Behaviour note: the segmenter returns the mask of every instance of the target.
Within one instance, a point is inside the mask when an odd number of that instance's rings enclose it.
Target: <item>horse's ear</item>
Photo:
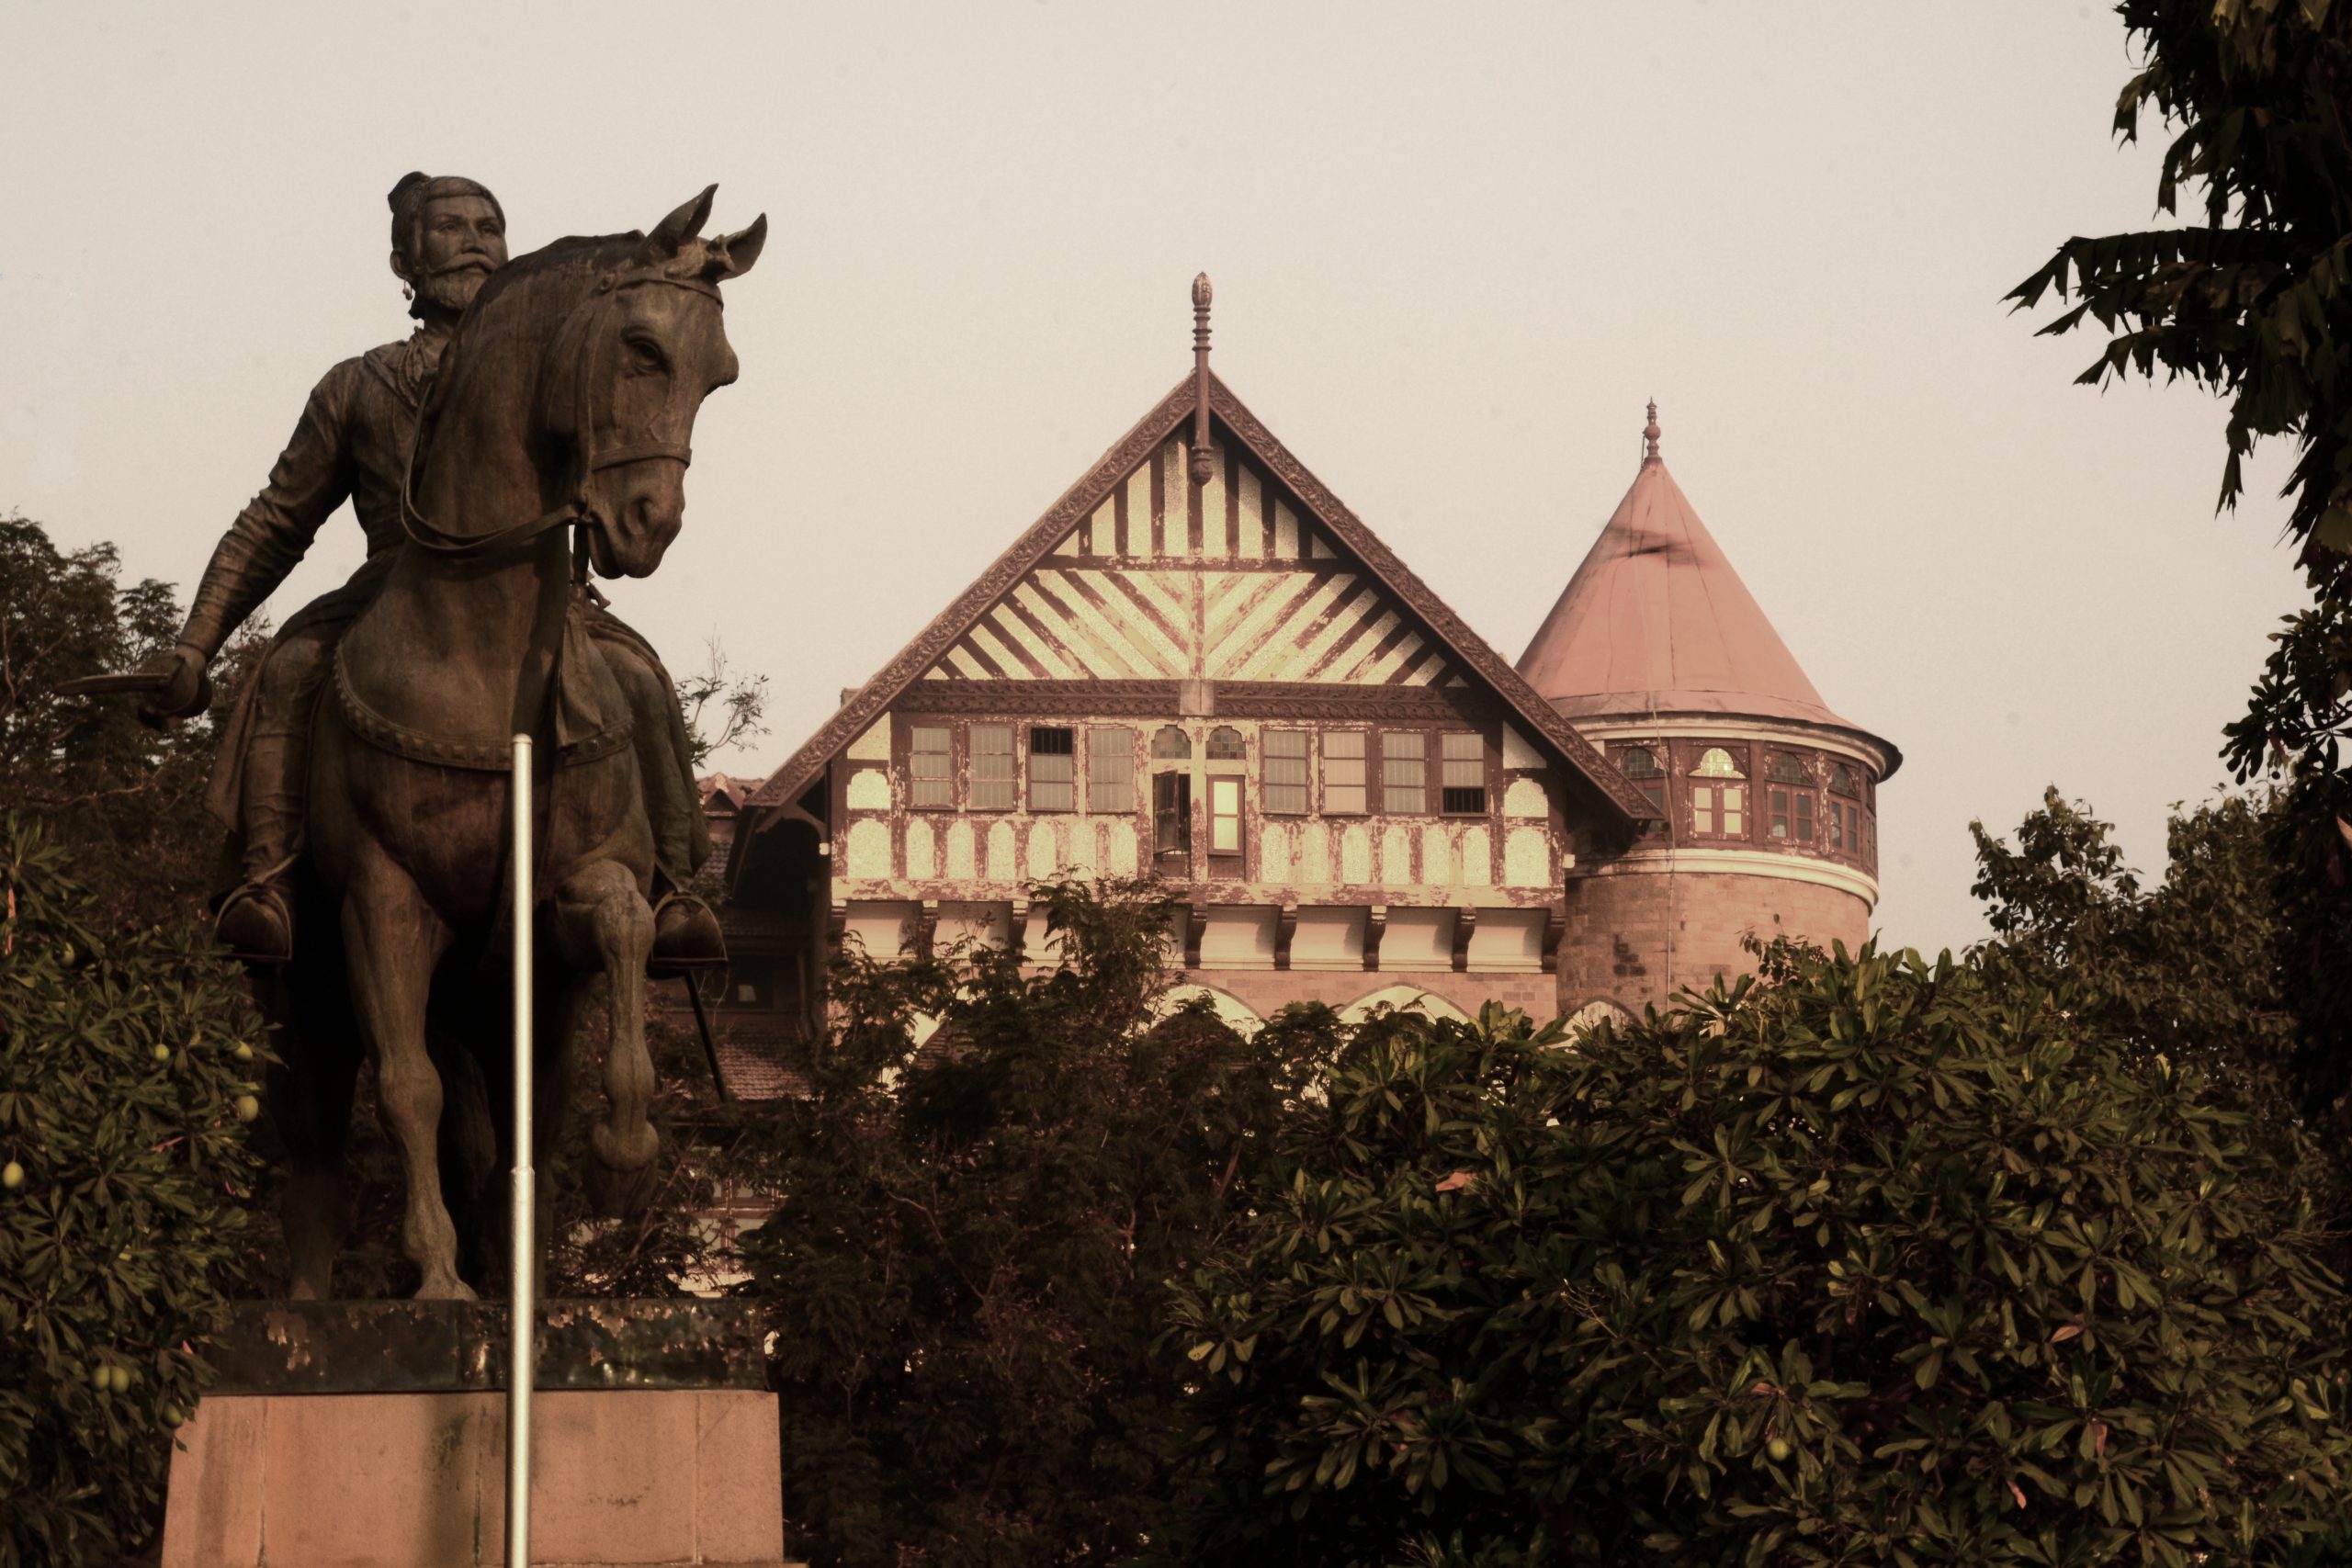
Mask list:
[[[714,283],[748,273],[758,259],[767,236],[767,221],[762,213],[749,228],[706,242],[707,255],[702,273],[704,280]]]
[[[665,217],[639,247],[637,260],[645,263],[674,257],[686,241],[697,235],[709,216],[717,186],[713,184]]]

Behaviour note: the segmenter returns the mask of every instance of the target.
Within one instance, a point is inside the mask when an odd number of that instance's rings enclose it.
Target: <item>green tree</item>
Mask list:
[[[2292,952],[2279,973],[2301,1040],[2290,1068],[2303,1102],[2352,1121],[2352,899],[2345,853],[2352,786],[2338,757],[2352,725],[2352,6],[2316,0],[2125,0],[2117,7],[2142,61],[2117,102],[2115,134],[2129,142],[2151,123],[2167,138],[2155,199],[2161,213],[2176,214],[2186,194],[2197,222],[2067,242],[2010,296],[2023,309],[2053,298],[2071,306],[2041,330],[2058,334],[2095,325],[2109,340],[2081,380],[2098,384],[2112,377],[2185,378],[2227,400],[2222,506],[2234,505],[2243,485],[2243,459],[2265,437],[2291,439],[2298,456],[2285,492],[2312,605],[2284,622],[2244,716],[2227,728],[2224,756],[2241,782],[2276,766],[2288,779],[2271,837],[2283,942]]]
[[[2278,805],[2275,793],[2225,796],[2168,819],[2165,875],[2151,888],[2125,865],[2109,825],[2052,789],[2015,831],[2016,848],[1972,821],[1978,871],[1972,891],[1984,901],[1995,937],[1979,951],[1980,963],[2006,978],[2051,988],[2064,983],[2096,1007],[2098,1023],[2127,1049],[2199,1068],[2244,1109],[2295,1122],[2285,1092],[2297,1037],[2279,964],[2281,932],[2267,842]]]
[[[1011,955],[981,950],[914,964],[868,963],[851,947],[837,967],[831,999],[842,1022],[815,1055],[811,1098],[783,1105],[761,1143],[779,1155],[764,1180],[781,1205],[745,1243],[749,1286],[775,1313],[790,1524],[812,1562],[826,1564],[1044,1564],[1115,1560],[1136,1550],[1165,1517],[1181,1400],[1156,1359],[1169,1280],[1214,1252],[1295,1073],[1267,1055],[1280,1048],[1312,1056],[1313,1021],[1246,1042],[1200,1010],[1159,1014],[1169,901],[1146,890],[1040,887],[1036,906],[1058,957],[1049,973],[1025,976]],[[937,1020],[937,1033],[917,1051],[910,1026],[918,1016]]]
[[[2347,1479],[2338,1284],[2321,1264],[2310,1210],[2233,1111],[2209,1102],[2197,1072],[2117,1043],[2076,994],[1912,953],[1833,955],[1777,947],[1762,974],[1623,1030],[1598,1027],[1572,1048],[1492,1008],[1474,1025],[1396,1019],[1359,1034],[1339,1059],[1326,1096],[1299,1105],[1255,1190],[1242,1243],[1193,1274],[1178,1303],[1174,1346],[1195,1392],[1197,1489],[1169,1544],[1176,1560],[1329,1564],[1592,1562],[1961,1564],[2286,1561],[2324,1529]]]
[[[32,824],[12,814],[0,818],[0,1568],[80,1562],[108,1550],[137,1548],[158,1527],[171,1436],[209,1380],[202,1349],[241,1282],[243,1201],[258,1167],[245,1133],[257,1110],[258,1032],[232,975],[180,926],[124,931]]]

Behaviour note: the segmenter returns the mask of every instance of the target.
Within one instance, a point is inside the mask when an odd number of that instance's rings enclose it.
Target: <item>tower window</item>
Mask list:
[[[1246,750],[1243,739],[1238,731],[1229,727],[1218,727],[1211,731],[1207,743],[1206,757],[1213,761],[1238,761],[1246,759]]]
[[[1030,810],[1064,812],[1075,809],[1074,730],[1064,727],[1034,727],[1030,732]]]
[[[1185,731],[1176,725],[1164,726],[1154,734],[1151,748],[1151,757],[1156,760],[1189,760],[1193,753],[1192,742]]]
[[[1856,776],[1852,769],[1846,764],[1837,763],[1830,768],[1829,787],[1833,793],[1851,797],[1859,797],[1860,793]]]
[[[1382,735],[1383,811],[1394,814],[1418,814],[1427,811],[1426,735],[1416,731],[1384,731]]]
[[[1443,813],[1483,815],[1487,809],[1486,751],[1483,739],[1476,733],[1448,732],[1441,735],[1442,790],[1441,803]]]
[[[1744,838],[1746,834],[1744,817],[1744,787],[1736,784],[1698,784],[1691,789],[1692,820],[1694,834],[1702,837]]]
[[[1125,814],[1135,809],[1134,778],[1135,773],[1134,731],[1125,728],[1097,728],[1089,732],[1088,810],[1098,813]]]
[[[1783,754],[1775,757],[1770,765],[1767,774],[1769,782],[1799,784],[1809,782],[1802,762],[1795,757]]]
[[[1013,810],[1016,804],[1013,738],[1010,725],[973,725],[970,729],[971,807],[977,810]]]
[[[952,730],[947,727],[910,726],[909,760],[910,804],[918,808],[952,807],[954,801],[952,772]]]
[[[1722,748],[1711,748],[1703,752],[1698,763],[1692,771],[1694,776],[1739,779],[1745,776],[1729,751]]]
[[[1647,747],[1635,746],[1619,749],[1613,756],[1620,769],[1636,786],[1661,818],[1665,815],[1666,777],[1655,753]]]
[[[1775,787],[1769,791],[1770,837],[1777,840],[1810,843],[1814,840],[1814,794],[1808,790],[1792,790]]]
[[[1361,730],[1334,730],[1323,734],[1323,809],[1329,814],[1363,814],[1367,808],[1366,734]]]
[[[1309,791],[1308,734],[1302,730],[1267,730],[1261,733],[1263,752],[1262,807],[1268,814],[1295,815],[1307,812]]]

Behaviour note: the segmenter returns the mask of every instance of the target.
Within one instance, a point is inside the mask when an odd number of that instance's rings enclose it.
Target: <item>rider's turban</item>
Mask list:
[[[427,201],[439,197],[471,196],[489,201],[503,223],[503,209],[494,195],[478,182],[458,175],[429,176],[419,171],[403,175],[387,196],[391,213],[390,233],[394,249],[406,256],[414,254],[415,226]]]

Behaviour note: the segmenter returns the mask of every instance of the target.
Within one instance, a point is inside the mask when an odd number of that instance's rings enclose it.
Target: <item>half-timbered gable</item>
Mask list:
[[[1583,844],[1623,841],[1650,803],[1204,371],[1181,384],[788,760],[750,801],[731,869],[738,906],[794,922],[808,955],[848,935],[878,953],[915,951],[958,939],[1029,946],[1028,889],[1053,877],[1158,875],[1184,897],[1170,953],[1228,1010],[1258,1014],[1306,997],[1341,1005],[1426,994],[1439,1006],[1499,996],[1548,1014],[1566,913],[1561,878]]]

